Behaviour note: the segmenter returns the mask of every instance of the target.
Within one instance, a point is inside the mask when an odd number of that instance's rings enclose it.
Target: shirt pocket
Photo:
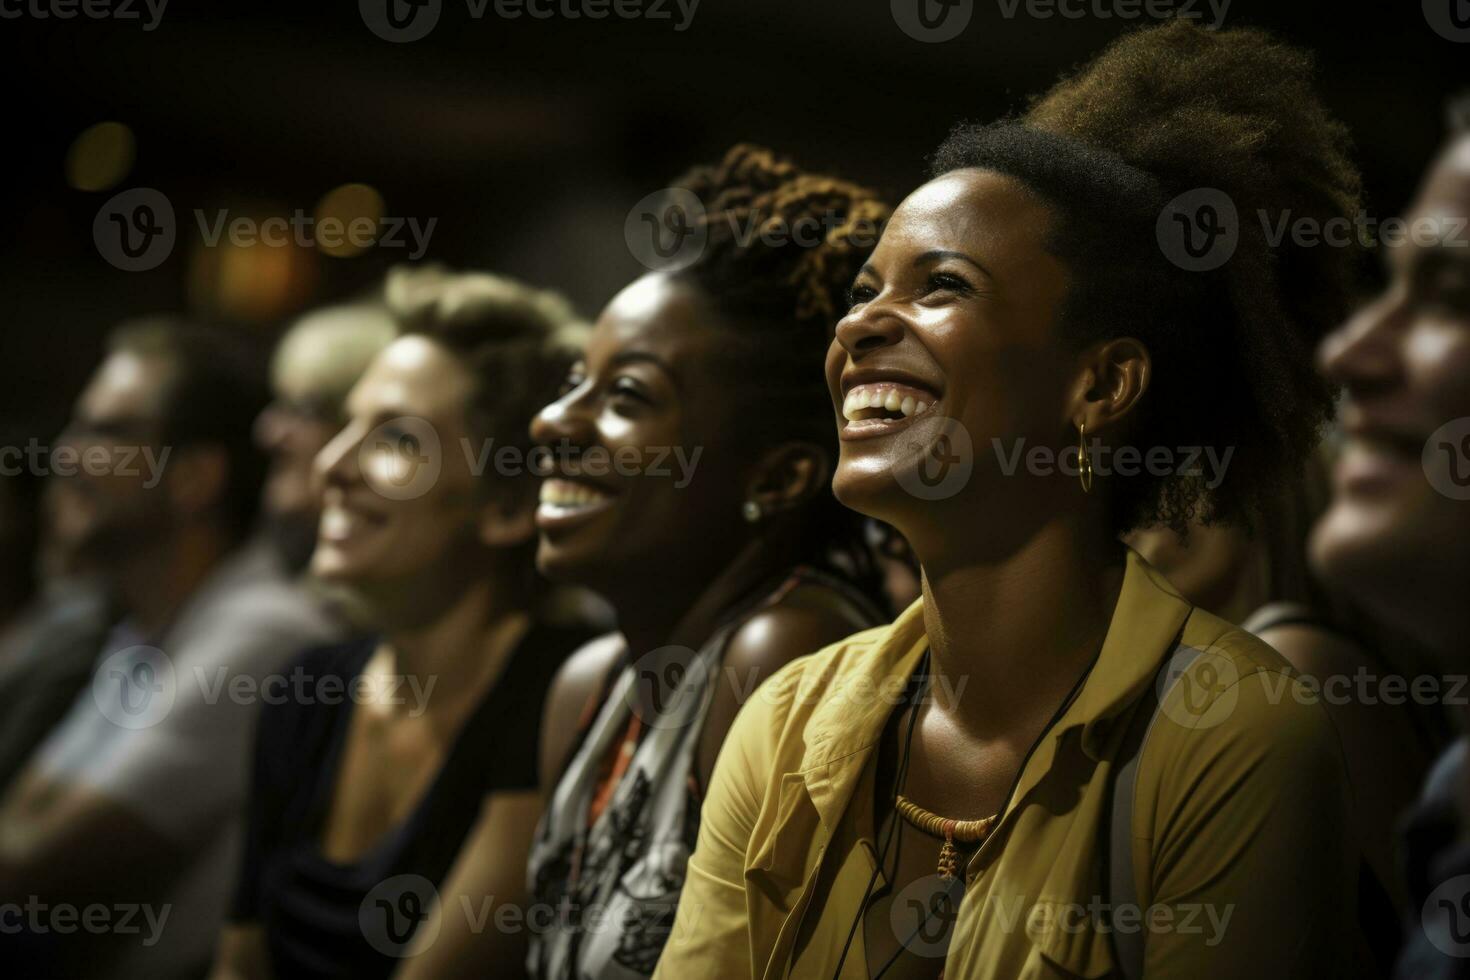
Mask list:
[[[1029,911],[1026,923],[1027,934],[1034,944],[1021,975],[1021,980],[1096,980],[1114,975],[1116,970],[1110,930],[1101,901],[1085,902],[1070,897],[1063,899],[1040,899]]]

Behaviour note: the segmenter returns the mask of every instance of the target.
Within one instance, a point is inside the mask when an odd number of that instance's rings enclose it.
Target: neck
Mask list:
[[[530,624],[530,614],[521,604],[509,601],[493,580],[481,580],[470,585],[448,603],[431,619],[385,630],[376,655],[382,672],[410,679],[410,686],[425,691],[418,706],[406,701],[403,710],[416,709],[430,716],[457,717],[462,706],[478,703],[486,688],[498,678]],[[429,699],[429,683],[438,694]]]
[[[411,672],[452,676],[483,657],[482,640],[509,620],[529,617],[523,604],[514,600],[513,592],[493,575],[471,576],[465,585],[436,605],[432,615],[407,617],[397,621],[380,623],[385,646],[392,648],[398,668]]]
[[[652,589],[642,577],[636,579],[637,591],[611,599],[616,611],[619,627],[634,658],[657,648],[673,645],[697,649],[714,630],[722,614],[758,586],[795,566],[799,561],[792,548],[772,544],[773,536],[767,535],[747,542],[724,564],[703,575],[689,575],[687,567],[678,569],[686,574],[668,577]],[[791,536],[776,536],[775,540],[793,540]]]
[[[1046,525],[1008,554],[980,562],[962,546],[929,558],[921,555],[925,625],[931,649],[932,688],[937,704],[959,729],[978,739],[1004,737],[1055,711],[1098,653],[1107,631],[1122,580],[1122,546],[1105,534],[1090,532],[1086,521],[1058,521]],[[962,545],[962,535],[951,539]]]
[[[231,542],[221,533],[212,527],[201,525],[182,529],[175,537],[158,548],[131,555],[120,562],[112,581],[112,587],[122,609],[145,636],[158,637],[170,626],[183,606],[231,550]]]

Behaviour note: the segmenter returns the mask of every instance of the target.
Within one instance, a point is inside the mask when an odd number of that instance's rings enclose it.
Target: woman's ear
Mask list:
[[[1151,357],[1143,342],[1131,337],[1122,337],[1101,342],[1087,349],[1079,358],[1078,369],[1066,415],[1075,429],[1080,429],[1084,422],[1089,433],[1099,433],[1115,427],[1133,411],[1147,389],[1151,378]]]
[[[828,453],[818,444],[807,442],[786,442],[765,452],[755,465],[745,487],[744,502],[756,504],[760,515],[769,516],[795,508],[827,489],[830,483],[831,469]]]
[[[483,501],[479,506],[477,521],[479,537],[482,543],[492,548],[515,548],[530,541],[536,534],[534,514],[535,510],[535,497],[530,495],[503,496],[497,495]]]

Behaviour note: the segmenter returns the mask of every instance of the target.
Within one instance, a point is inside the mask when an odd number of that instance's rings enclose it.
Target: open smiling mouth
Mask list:
[[[845,421],[841,429],[841,438],[847,439],[886,434],[908,425],[916,418],[931,410],[937,397],[931,392],[903,384],[891,382],[876,382],[857,385],[848,391],[843,401],[842,412]]]
[[[548,477],[540,486],[538,507],[536,513],[536,524],[543,529],[557,527],[578,521],[610,506],[615,494],[605,489],[586,482],[558,477]]]

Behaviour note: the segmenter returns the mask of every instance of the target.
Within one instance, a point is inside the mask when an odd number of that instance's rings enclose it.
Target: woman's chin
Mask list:
[[[833,494],[844,507],[866,516],[881,520],[888,520],[887,515],[900,501],[895,499],[905,493],[888,468],[869,466],[865,460],[862,464],[842,464],[835,471],[832,483]]]

